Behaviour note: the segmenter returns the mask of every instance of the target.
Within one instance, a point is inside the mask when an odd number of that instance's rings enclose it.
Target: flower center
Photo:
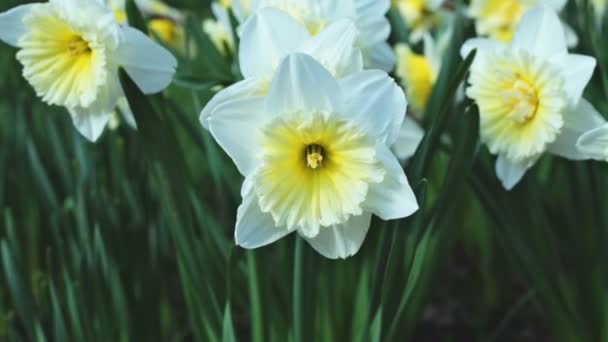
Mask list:
[[[317,144],[312,144],[307,146],[305,150],[307,167],[308,167],[314,170],[323,166],[323,161],[325,153],[323,147]]]
[[[533,119],[538,109],[539,103],[538,95],[536,89],[528,82],[518,77],[517,77],[510,92],[508,92],[507,97],[509,103],[512,107],[510,118],[519,124],[523,124]]]
[[[80,56],[84,54],[88,54],[91,53],[91,49],[88,43],[83,38],[79,36],[75,36],[68,44],[68,50],[71,56],[76,57]]]

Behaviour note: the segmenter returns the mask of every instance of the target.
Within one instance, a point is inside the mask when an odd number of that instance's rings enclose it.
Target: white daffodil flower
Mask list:
[[[117,23],[113,12],[100,1],[92,0],[51,0],[50,2],[22,5],[0,14],[0,40],[19,48],[17,58],[23,66],[23,75],[43,101],[51,105],[63,106],[67,108],[78,131],[89,140],[96,141],[114,112],[118,99],[124,95],[118,76],[118,68],[122,66],[142,91],[148,94],[161,91],[171,82],[176,66],[176,60],[170,53],[137,30]]]
[[[269,7],[281,10],[289,14],[308,30],[310,35],[318,35],[330,24],[343,19],[348,19],[353,21],[361,34],[357,42],[363,52],[365,68],[380,69],[388,72],[394,68],[395,58],[392,50],[386,41],[390,34],[390,24],[386,16],[390,6],[390,0],[334,0],[330,1],[324,0],[233,0],[233,8],[239,19],[246,24],[248,18],[262,8]]]
[[[481,36],[487,36],[505,43],[510,42],[521,19],[527,11],[533,8],[541,6],[545,6],[559,12],[563,9],[566,4],[567,0],[472,0],[469,9],[469,15],[475,19],[475,25],[477,34]],[[564,23],[564,28],[566,31],[566,41],[569,47],[575,47],[578,43],[578,38],[573,30]]]
[[[238,210],[235,234],[236,244],[246,248],[257,248],[271,243],[293,232],[298,232],[316,251],[329,258],[345,258],[355,254],[361,246],[369,228],[372,213],[386,220],[408,217],[418,209],[418,204],[402,168],[387,146],[395,141],[407,105],[404,93],[387,74],[381,71],[361,71],[338,80],[321,64],[309,55],[294,53],[283,59],[270,83],[268,95],[223,103],[209,120],[209,129],[218,142],[230,156],[246,179],[242,188],[243,203]]]
[[[234,33],[227,8],[222,3],[213,3],[211,7],[213,13],[216,19],[207,19],[203,21],[203,30],[208,35],[215,46],[222,54],[226,54],[235,50]]]
[[[518,27],[513,40],[508,46],[494,40],[475,38],[466,42],[461,51],[462,56],[467,56],[472,49],[477,49],[477,55],[471,67],[470,85],[467,90],[467,95],[476,101],[480,112],[480,138],[488,147],[491,153],[497,155],[496,172],[504,187],[509,190],[518,183],[528,169],[533,166],[543,153],[547,152],[570,159],[588,159],[586,155],[576,148],[577,139],[585,132],[596,127],[601,117],[589,103],[582,98],[582,93],[592,76],[596,63],[593,57],[568,53],[563,26],[555,12],[547,8],[536,8],[526,14]]]

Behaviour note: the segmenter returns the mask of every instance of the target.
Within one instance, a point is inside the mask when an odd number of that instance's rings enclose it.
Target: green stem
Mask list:
[[[296,241],[294,259],[293,288],[293,333],[294,335],[293,342],[302,342],[303,338],[302,319],[302,279],[303,257],[303,243],[302,238],[296,237]]]
[[[260,295],[259,284],[257,273],[256,259],[253,251],[247,251],[247,261],[249,277],[249,292],[251,308],[251,313],[253,336],[253,342],[260,342],[264,341],[263,336],[262,315]]]

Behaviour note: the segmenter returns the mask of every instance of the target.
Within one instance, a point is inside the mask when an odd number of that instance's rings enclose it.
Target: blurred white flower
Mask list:
[[[184,14],[179,10],[168,5],[162,1],[158,0],[135,0],[137,7],[142,11],[144,15],[149,16],[163,17],[170,19],[174,22],[179,23],[183,22],[184,18]],[[125,0],[112,0],[115,1],[123,1],[123,4]]]
[[[219,93],[209,102],[201,114],[201,121],[204,127],[208,127],[208,120],[214,115],[214,111],[228,102],[263,96],[267,94],[270,82],[274,75],[279,64],[289,53],[298,52],[309,54],[324,66],[337,79],[343,78],[353,73],[363,70],[363,63],[360,49],[354,46],[358,33],[351,21],[347,20],[340,20],[330,25],[320,34],[312,37],[309,32],[289,15],[281,11],[271,8],[264,8],[251,17],[242,27],[241,38],[241,44],[239,50],[239,63],[244,80],[232,85]]]
[[[467,95],[476,101],[480,112],[481,138],[488,146],[491,153],[497,154],[496,172],[504,187],[509,190],[516,185],[525,173],[546,151],[570,159],[584,159],[588,158],[576,148],[576,142],[583,132],[596,127],[600,116],[590,104],[582,98],[582,92],[592,76],[596,63],[593,57],[572,54],[568,54],[564,30],[555,12],[547,8],[536,8],[526,14],[518,27],[513,40],[508,46],[495,40],[475,38],[466,42],[460,53],[465,57],[472,49],[477,49],[477,55],[471,67],[470,85],[467,90]]]
[[[209,36],[216,47],[221,53],[226,54],[235,50],[234,34],[228,11],[225,6],[214,2],[211,8],[216,19],[207,19],[203,21],[203,29]]]
[[[477,34],[483,36],[488,36],[496,40],[506,43],[510,42],[521,19],[527,11],[535,7],[541,6],[545,6],[559,12],[563,9],[566,4],[567,0],[472,0],[469,9],[469,13],[475,20],[475,25]],[[577,46],[578,38],[573,30],[564,23],[566,32],[566,41],[569,47]]]
[[[323,31],[330,24],[343,19],[348,19],[353,21],[360,33],[357,43],[362,51],[366,68],[380,69],[386,71],[391,71],[394,67],[394,53],[386,41],[389,36],[391,28],[386,15],[390,7],[390,0],[335,0],[331,1],[319,0],[233,0],[232,4],[235,13],[241,22],[246,22],[250,16],[260,9],[269,7],[281,10],[289,14],[308,30],[309,34],[316,35]]]
[[[53,105],[65,106],[70,113],[75,126],[82,135],[92,141],[97,140],[114,111],[118,99],[124,95],[118,76],[118,68],[123,67],[144,93],[155,93],[161,91],[171,82],[177,62],[171,54],[137,30],[117,23],[113,12],[95,0],[53,0],[47,3],[23,5],[0,14],[0,39],[19,48],[17,58],[23,66],[23,74],[44,102]]]
[[[402,168],[387,146],[394,142],[405,112],[407,103],[403,92],[386,73],[379,71],[360,71],[338,80],[321,64],[308,55],[295,53],[287,56],[278,66],[269,86],[268,95],[224,103],[208,121],[210,132],[234,161],[246,179],[242,189],[243,202],[238,210],[235,234],[236,244],[246,248],[255,248],[269,244],[292,232],[298,232],[320,253],[329,258],[345,258],[355,254],[359,249],[369,228],[372,213],[386,220],[407,217],[419,208]]]
[[[444,0],[393,0],[392,3],[394,7],[398,10],[410,32],[409,37],[411,42],[415,43],[421,40],[425,34],[429,33],[430,29],[438,25],[443,15],[440,10]]]

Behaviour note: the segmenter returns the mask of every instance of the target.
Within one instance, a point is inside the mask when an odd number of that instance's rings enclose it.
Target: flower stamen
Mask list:
[[[68,46],[68,50],[71,56],[76,57],[84,54],[88,54],[92,51],[88,43],[82,37],[78,36],[76,36],[69,42]]]
[[[324,150],[322,146],[315,144],[311,144],[306,147],[306,158],[307,166],[313,170],[323,166]]]

